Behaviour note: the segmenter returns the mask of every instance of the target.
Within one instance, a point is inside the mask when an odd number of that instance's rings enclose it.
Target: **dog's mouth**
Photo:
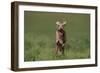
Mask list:
[[[63,32],[65,30],[61,28],[62,29],[58,29],[59,32]]]

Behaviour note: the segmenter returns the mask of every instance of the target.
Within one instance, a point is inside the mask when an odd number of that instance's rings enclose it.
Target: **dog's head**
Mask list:
[[[66,23],[66,21],[57,21],[56,24],[57,24],[57,28],[58,30],[63,29],[64,29],[64,27]]]

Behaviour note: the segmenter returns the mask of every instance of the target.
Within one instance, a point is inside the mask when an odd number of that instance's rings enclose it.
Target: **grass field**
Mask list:
[[[55,13],[43,12],[39,12],[25,11],[24,14],[24,45],[24,61],[36,61],[51,60],[55,60],[72,59],[83,59],[90,58],[90,15],[88,14],[82,14],[66,13]],[[66,18],[67,24],[65,26],[66,36],[67,40],[65,48],[64,55],[55,55],[54,51],[55,47],[55,39],[56,23],[57,19],[61,19],[59,18]]]

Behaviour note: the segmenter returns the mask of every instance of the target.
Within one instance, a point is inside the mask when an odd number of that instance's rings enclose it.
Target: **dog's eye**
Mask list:
[[[64,27],[66,25],[61,25]]]
[[[56,25],[59,26],[61,25]]]

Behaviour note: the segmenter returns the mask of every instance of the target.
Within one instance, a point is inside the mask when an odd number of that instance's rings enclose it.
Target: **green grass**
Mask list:
[[[27,61],[38,61],[51,60],[55,60],[72,59],[83,59],[90,58],[90,15],[88,14],[82,14],[66,13],[57,13],[41,12],[37,12],[25,11],[24,16],[25,20],[24,34],[24,60]],[[62,17],[66,18],[67,23],[65,27],[66,35],[67,40],[65,48],[64,55],[57,55],[54,53],[55,47],[55,38],[56,24],[57,19],[64,18]]]

